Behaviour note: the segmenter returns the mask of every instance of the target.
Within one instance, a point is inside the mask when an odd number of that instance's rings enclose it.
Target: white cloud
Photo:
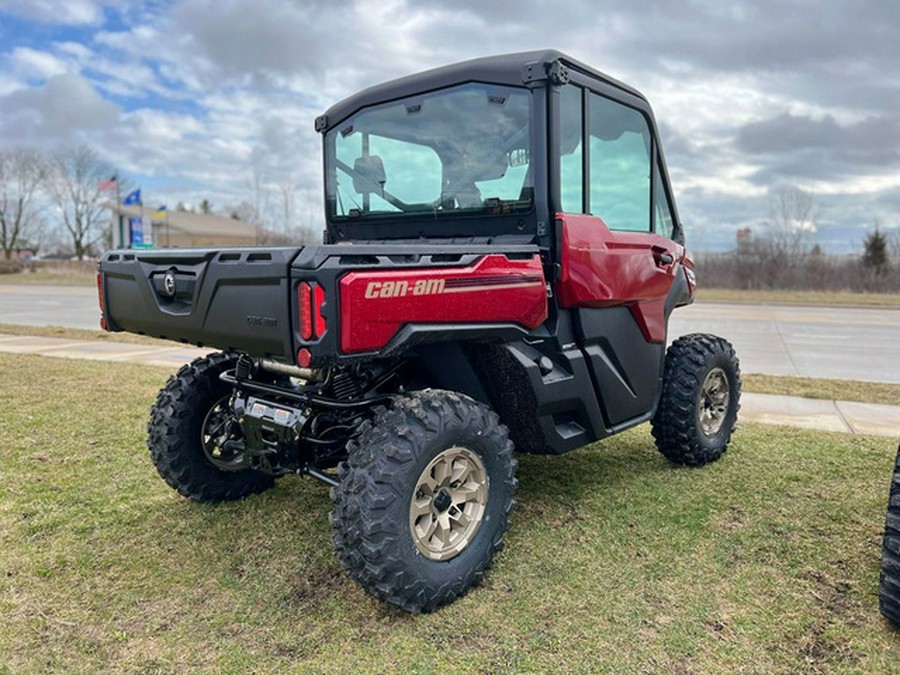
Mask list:
[[[0,5],[0,10],[25,19],[45,23],[76,25],[93,25],[99,23],[103,18],[103,7],[122,3],[114,1],[105,0],[1,0]]]
[[[38,144],[46,144],[55,141],[72,139],[81,132],[111,128],[117,123],[119,116],[118,106],[100,96],[88,81],[76,74],[64,74],[55,76],[39,87],[17,90],[0,99],[0,104],[5,114],[0,120],[0,138],[5,138],[8,143],[22,143],[28,141]]]
[[[712,228],[715,220],[751,221],[772,181],[791,180],[829,196],[864,194],[871,204],[886,210],[900,187],[896,166],[879,170],[838,159],[829,166],[821,166],[788,142],[764,154],[739,146],[739,131],[751,124],[786,116],[834,120],[843,128],[886,117],[900,108],[900,79],[883,65],[900,61],[900,43],[876,27],[900,23],[900,7],[872,0],[785,5],[775,21],[771,12],[748,0],[693,2],[678,7],[642,0],[611,9],[586,0],[566,0],[550,8],[541,0],[458,0],[450,5],[399,0],[297,0],[248,4],[238,0],[180,0],[176,4],[117,0],[0,0],[0,12],[48,24],[24,41],[0,31],[0,107],[0,142],[50,142],[74,136],[88,139],[125,171],[169,179],[166,201],[199,201],[206,196],[221,205],[250,198],[249,180],[256,166],[271,187],[288,173],[302,189],[304,208],[320,217],[320,137],[311,129],[314,117],[336,101],[361,88],[430,67],[479,56],[556,45],[577,58],[638,87],[650,98],[661,126],[670,168],[685,219]],[[89,35],[76,41],[70,28],[53,34],[52,24],[91,27]],[[887,158],[900,141],[890,136],[883,141]],[[114,11],[120,21],[103,22]]]
[[[5,60],[11,70],[19,76],[28,80],[35,80],[42,81],[57,75],[72,71],[68,63],[64,60],[46,51],[42,51],[27,47],[16,47]]]
[[[6,73],[0,72],[0,99],[17,90],[27,87],[27,84],[18,78]]]

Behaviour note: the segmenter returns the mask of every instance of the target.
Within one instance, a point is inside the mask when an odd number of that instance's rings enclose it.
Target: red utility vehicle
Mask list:
[[[181,494],[199,501],[233,500],[265,490],[284,473],[308,474],[332,486],[334,542],[343,566],[371,595],[413,611],[429,611],[456,598],[479,581],[503,543],[517,483],[515,452],[561,454],[650,420],[659,451],[675,463],[698,465],[718,459],[728,446],[739,406],[739,367],[729,342],[703,333],[680,337],[666,350],[668,317],[674,308],[691,302],[695,283],[650,106],[639,92],[556,51],[544,51],[479,59],[426,72],[365,90],[336,105],[315,121],[324,138],[325,232],[323,245],[273,248],[110,251],[101,260],[98,280],[105,327],[222,349],[179,370],[160,393],[149,422],[150,455],[163,478]]]

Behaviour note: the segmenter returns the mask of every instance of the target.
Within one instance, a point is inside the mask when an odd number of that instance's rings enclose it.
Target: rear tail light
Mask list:
[[[101,314],[100,321],[100,328],[105,331],[109,328],[106,319],[105,300],[103,284],[103,278],[102,273],[97,273],[97,279],[98,303]]]
[[[298,290],[298,302],[299,312],[300,334],[302,339],[307,340],[311,339],[313,335],[312,300],[312,294],[310,285],[306,281],[299,283]]]
[[[298,285],[298,302],[300,335],[303,340],[315,339],[321,337],[326,329],[326,323],[322,311],[322,307],[325,301],[325,293],[322,286],[304,281]]]
[[[99,308],[101,313],[105,313],[105,301],[103,289],[103,282],[102,273],[98,273],[96,279],[97,288],[98,294],[98,298]]]
[[[323,287],[320,285],[316,285],[314,291],[314,329],[316,336],[321,337],[324,333],[326,329],[325,320],[322,313],[322,306],[325,300],[325,293]]]

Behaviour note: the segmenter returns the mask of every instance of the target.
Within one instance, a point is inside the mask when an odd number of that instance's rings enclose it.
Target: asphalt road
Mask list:
[[[92,287],[70,286],[56,286],[13,284],[0,284],[0,323],[43,326],[58,326],[96,330],[99,329],[99,309],[96,289]]]
[[[672,338],[691,332],[712,332],[727,338],[735,345],[744,372],[900,383],[900,310],[886,309],[743,305],[699,303],[676,311],[671,319],[670,334]],[[95,291],[91,288],[58,286],[0,285],[0,323],[59,326],[98,329],[99,312]]]
[[[697,303],[673,312],[669,331],[672,337],[692,332],[711,332],[727,338],[734,344],[744,372],[783,375],[900,383],[900,310],[843,307],[752,305]]]

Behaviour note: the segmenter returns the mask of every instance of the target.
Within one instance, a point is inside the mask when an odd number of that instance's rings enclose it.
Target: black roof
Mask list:
[[[410,96],[427,91],[472,81],[478,81],[516,86],[521,86],[526,82],[528,66],[540,66],[540,72],[545,73],[548,66],[558,61],[567,67],[583,73],[645,100],[644,96],[635,89],[556,50],[549,49],[492,56],[465,61],[425,71],[367,88],[335,104],[316,120],[316,129],[323,132],[333,127],[364,107]]]

